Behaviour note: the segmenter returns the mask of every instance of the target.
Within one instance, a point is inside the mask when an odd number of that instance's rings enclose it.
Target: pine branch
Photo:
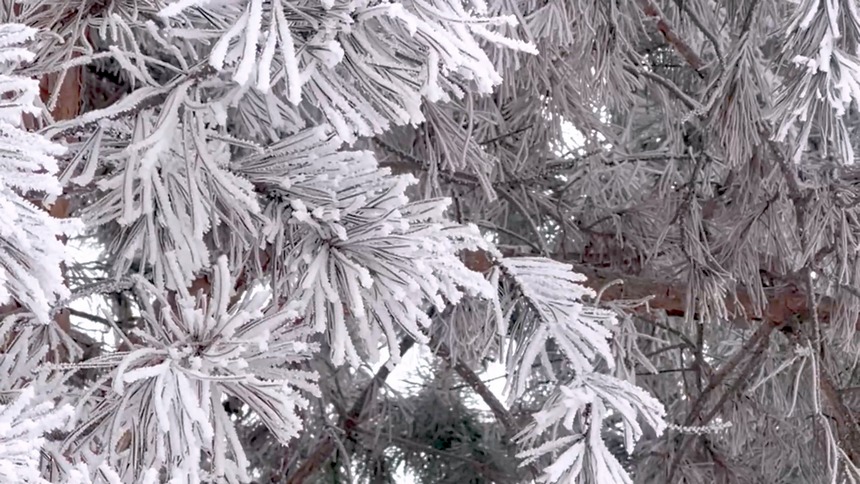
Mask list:
[[[686,305],[686,281],[662,280],[624,273],[596,265],[579,263],[583,258],[574,253],[562,258],[556,254],[552,258],[572,264],[575,271],[588,276],[584,284],[598,292],[605,287],[601,302],[644,300],[648,302],[631,310],[637,314],[644,315],[655,309],[662,310],[671,316],[686,317],[689,309]],[[748,289],[740,284],[734,287],[736,294],[729,293],[724,303],[729,314],[739,316],[746,320],[759,321],[779,326],[793,317],[807,318],[809,314],[806,291],[797,279],[797,274],[778,275],[774,273],[775,286],[765,288],[766,304],[761,308],[757,307]],[[468,268],[482,273],[494,265],[492,256],[484,252],[472,252],[465,260]],[[820,319],[824,325],[830,321],[832,312],[836,310],[836,301],[828,297],[821,297],[818,302]],[[608,284],[619,279],[623,284]],[[860,329],[860,319],[855,325]],[[736,324],[743,324],[740,319]]]
[[[514,416],[489,388],[486,384],[470,367],[460,360],[452,358],[450,350],[444,343],[431,337],[431,345],[435,350],[436,355],[444,359],[455,371],[460,377],[482,400],[488,406],[495,417],[505,429],[506,436],[511,439],[520,432],[521,428]],[[538,469],[532,464],[525,466],[532,477],[539,476]]]
[[[777,326],[767,323],[762,323],[759,328],[735,354],[710,380],[709,384],[700,394],[692,406],[684,425],[688,427],[695,423],[701,426],[706,426],[718,413],[727,400],[738,392],[741,386],[748,382],[748,378],[770,341],[770,336]],[[701,411],[713,391],[717,389],[745,358],[747,362],[738,374],[733,384],[725,391],[721,395],[718,401],[705,417],[701,417]],[[667,482],[672,482],[680,464],[690,447],[691,436],[683,436],[682,441],[668,469]],[[750,356],[750,351],[754,346],[756,348]]]
[[[487,145],[495,143],[509,137],[514,136],[521,133],[533,128],[535,123],[531,123],[521,127],[501,134],[490,139],[484,140],[478,142],[479,145]]]
[[[834,382],[823,361],[819,361],[817,377],[821,391],[834,413],[837,423],[837,433],[840,437],[840,445],[844,445],[847,457],[853,462],[857,462],[860,457],[860,423],[845,403],[838,387]],[[794,210],[797,225],[800,231],[801,249],[804,253],[808,251],[810,240],[807,225],[807,206],[811,197],[811,192],[801,187],[795,164],[789,164],[776,142],[770,140],[768,145],[771,150],[786,183]],[[809,317],[802,319],[813,323],[813,333],[811,340],[815,343],[818,358],[824,357],[824,352],[821,325],[829,312],[826,306],[829,298],[819,297],[813,293],[813,289],[811,273],[813,269],[814,258],[807,261],[800,272],[805,276],[806,290],[805,304]],[[806,324],[790,334],[796,344],[801,344],[801,334],[805,332]]]
[[[43,76],[40,80],[40,98],[43,103],[48,103],[53,93],[56,98],[56,101],[51,114],[53,118],[63,120],[73,119],[80,113],[82,96],[81,89],[81,67],[78,66],[67,71],[60,76]],[[65,219],[71,216],[71,202],[68,196],[61,196],[49,205],[41,201],[37,204],[50,214],[54,219]],[[50,314],[60,329],[68,334],[72,334],[71,329],[70,313],[64,310]],[[17,301],[0,307],[0,319],[21,309],[21,305]],[[24,124],[30,131],[35,129],[36,124],[32,118],[25,117]],[[63,263],[61,269],[67,285],[66,267]],[[57,353],[54,355],[58,361],[68,356]],[[65,244],[67,238],[58,238]]]
[[[206,63],[202,63],[191,68],[187,73],[177,76],[163,86],[140,99],[136,103],[125,106],[118,110],[116,105],[125,102],[140,91],[135,91],[119,100],[112,105],[102,109],[92,110],[77,118],[71,118],[63,122],[57,123],[42,130],[49,132],[54,136],[74,136],[104,120],[113,120],[121,117],[132,118],[138,113],[162,105],[176,87],[187,81],[199,81],[204,80],[216,74],[216,70]]]
[[[705,77],[702,71],[705,67],[705,63],[697,53],[675,32],[673,28],[668,22],[659,7],[650,0],[636,0],[642,11],[645,15],[655,20],[657,28],[665,39],[698,75],[703,78]]]
[[[721,64],[724,60],[718,37],[712,30],[708,28],[699,16],[693,10],[685,0],[675,0],[675,2],[681,12],[683,12],[702,33],[711,43],[718,58]]]
[[[702,105],[697,101],[685,93],[674,83],[668,79],[653,72],[643,69],[636,69],[629,66],[625,66],[625,69],[633,75],[641,76],[651,80],[665,88],[678,98],[686,107],[695,112],[703,112],[704,110]]]
[[[812,312],[815,324],[815,342],[821,348],[820,323],[826,320],[833,302],[826,298],[816,302],[811,285],[807,284],[805,294],[793,288],[787,294],[774,298],[769,296],[765,320],[775,323],[788,320],[779,316],[804,315]],[[856,461],[860,442],[860,426],[842,399],[837,386],[831,380],[824,365],[819,365],[819,379],[822,391],[828,402],[834,409],[841,439],[848,447],[846,453],[851,461]],[[780,147],[773,140],[765,128],[762,138],[768,140],[768,146],[787,184],[790,198],[794,206],[798,225],[802,231],[802,243],[805,252],[807,235],[805,231],[805,208],[809,195],[800,186],[795,168],[790,166]],[[671,27],[664,19],[658,7],[648,0],[637,0],[644,13],[657,20],[657,26],[668,42],[689,65],[700,75],[704,64],[699,56],[679,37],[672,32]],[[754,1],[749,7],[743,24],[742,35],[746,35],[758,2]],[[670,467],[670,481],[688,445],[683,444]],[[677,97],[689,105],[686,95],[679,95],[679,91],[670,89]],[[720,402],[708,416],[712,417],[728,396],[724,395]],[[694,407],[700,406],[701,397],[709,393],[707,388],[700,396]],[[723,379],[719,375],[712,378],[712,384]],[[808,263],[803,270],[808,277],[810,269]],[[731,370],[735,364],[724,369]],[[654,302],[669,302],[665,299]],[[699,412],[691,412],[691,417]],[[815,317],[821,314],[822,318]],[[663,293],[669,295],[670,291]]]
[[[469,366],[462,362],[451,357],[450,349],[444,343],[434,339],[431,339],[431,346],[436,349],[436,355],[442,358],[450,365],[469,387],[473,389],[490,409],[495,417],[504,427],[508,436],[511,437],[519,432],[520,428],[513,416],[503,403],[499,400],[474,371]]]
[[[371,380],[365,387],[346,415],[342,417],[338,427],[347,435],[355,432],[366,417],[376,398],[379,388],[381,388],[393,369],[390,364],[385,364],[379,369]],[[315,447],[299,469],[288,477],[286,481],[289,484],[299,484],[304,482],[314,474],[325,464],[338,447],[333,437],[327,435]],[[406,337],[399,344],[401,358],[415,343],[414,339]]]

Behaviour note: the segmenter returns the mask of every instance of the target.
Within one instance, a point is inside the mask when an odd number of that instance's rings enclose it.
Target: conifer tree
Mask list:
[[[854,165],[860,96],[860,6],[851,0],[7,0],[0,2],[0,428],[0,481],[14,483],[133,484],[316,482],[779,483],[860,481],[860,385],[856,374],[860,312],[860,177]],[[416,353],[424,356],[405,390],[389,381]],[[504,391],[491,389],[487,368],[503,369]]]

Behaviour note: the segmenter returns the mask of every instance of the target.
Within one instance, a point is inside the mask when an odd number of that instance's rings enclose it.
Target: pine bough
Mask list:
[[[0,303],[21,305],[3,321],[4,346],[0,390],[15,397],[0,409],[0,478],[3,482],[136,483],[250,482],[252,469],[221,399],[232,396],[248,407],[284,445],[302,431],[301,410],[318,391],[314,376],[302,364],[320,351],[314,335],[324,334],[333,364],[371,362],[385,340],[395,356],[399,332],[426,342],[429,306],[440,309],[466,298],[484,298],[496,308],[501,337],[510,336],[508,392],[512,401],[525,396],[535,367],[555,382],[555,393],[520,436],[523,463],[546,462],[544,482],[631,482],[629,477],[601,440],[602,423],[612,412],[622,417],[628,452],[642,434],[641,419],[658,433],[664,428],[662,406],[633,384],[611,376],[613,314],[584,304],[582,298],[592,294],[570,267],[545,259],[500,258],[489,278],[469,270],[457,255],[464,250],[494,251],[475,228],[449,222],[445,199],[410,201],[406,192],[415,179],[380,169],[373,154],[342,146],[400,125],[423,123],[422,103],[462,98],[467,87],[480,95],[490,93],[501,79],[482,44],[530,55],[535,47],[491,29],[514,24],[513,18],[488,16],[482,1],[416,0],[401,3],[325,0],[321,2],[180,0],[167,5],[145,22],[121,8],[94,22],[109,55],[138,88],[115,105],[47,126],[41,134],[66,142],[70,151],[59,174],[57,160],[67,149],[21,127],[26,116],[41,117],[38,82],[11,75],[17,62],[39,62],[18,46],[36,33],[18,24],[0,27],[0,85],[4,95],[0,103]],[[134,327],[118,334],[116,349],[81,360],[82,350],[49,321],[70,295],[61,271],[66,249],[59,238],[77,223],[52,219],[31,195],[54,198],[73,185],[96,188],[80,216],[86,228],[101,235],[113,276],[128,279],[138,305]],[[208,289],[193,294],[187,288],[204,278]],[[160,48],[158,62],[137,45]],[[86,386],[71,384],[72,376],[84,373]],[[153,67],[172,65],[167,79]],[[57,429],[62,439],[44,437]],[[563,360],[550,363],[550,350]]]

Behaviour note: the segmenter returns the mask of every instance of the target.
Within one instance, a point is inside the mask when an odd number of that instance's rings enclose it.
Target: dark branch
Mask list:
[[[346,415],[341,419],[339,426],[347,435],[354,432],[366,417],[375,400],[379,390],[390,374],[392,369],[390,365],[386,364],[381,367],[363,390]],[[316,446],[302,465],[296,472],[289,476],[286,482],[290,484],[299,484],[304,482],[326,463],[338,446],[333,437],[327,435]],[[401,358],[416,342],[408,336],[400,344],[400,350]]]

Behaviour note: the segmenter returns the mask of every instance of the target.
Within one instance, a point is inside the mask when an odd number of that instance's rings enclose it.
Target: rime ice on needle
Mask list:
[[[118,337],[116,348],[91,342],[63,353],[54,341],[41,346],[28,329],[9,329],[23,360],[41,362],[39,389],[0,411],[0,435],[34,437],[33,444],[20,444],[20,470],[0,456],[0,477],[38,480],[35,454],[44,449],[51,473],[71,482],[152,483],[251,482],[254,473],[240,426],[255,427],[267,438],[286,444],[301,438],[307,429],[312,398],[321,395],[313,365],[318,361],[357,368],[375,358],[382,343],[396,355],[403,334],[426,344],[431,307],[439,314],[466,298],[481,299],[498,319],[499,339],[507,338],[507,319],[512,319],[509,361],[511,400],[523,397],[534,365],[551,377],[554,394],[520,437],[526,461],[560,450],[544,471],[546,481],[573,480],[588,466],[599,480],[628,482],[629,476],[607,449],[600,432],[610,413],[621,417],[628,452],[643,434],[639,419],[660,433],[664,411],[659,403],[631,384],[609,374],[616,358],[611,348],[614,314],[589,307],[582,298],[590,293],[567,265],[539,258],[502,258],[473,225],[451,222],[454,208],[439,187],[415,189],[416,178],[382,168],[374,152],[350,148],[368,138],[408,125],[437,129],[468,126],[468,132],[449,144],[438,144],[448,167],[474,167],[494,158],[473,143],[472,123],[486,114],[475,109],[476,98],[497,93],[505,64],[524,62],[538,51],[514,17],[480,1],[432,0],[388,1],[182,0],[173,2],[108,3],[103,14],[87,17],[86,39],[47,36],[34,44],[50,63],[13,46],[35,34],[30,28],[9,25],[0,29],[0,62],[36,61],[38,74],[104,62],[129,89],[123,98],[71,120],[49,123],[40,133],[70,146],[59,179],[56,160],[66,150],[20,128],[23,114],[32,112],[39,93],[36,80],[0,75],[0,88],[11,95],[0,103],[0,303],[16,300],[39,321],[49,322],[54,299],[69,295],[60,267],[62,260],[61,225],[21,195],[33,191],[49,196],[77,190],[82,219],[104,250],[100,276],[134,282],[111,293],[109,317],[90,316]],[[488,278],[469,269],[461,258],[464,249],[489,254],[495,268]],[[69,425],[48,445],[39,439],[70,415],[49,408],[64,395],[75,404]],[[38,414],[33,428],[9,415],[32,399]],[[549,345],[560,347],[568,374],[555,373],[547,361]],[[468,121],[448,119],[446,109],[459,103],[468,107]],[[475,175],[486,192],[496,193],[486,165]],[[56,39],[67,39],[68,52],[60,54]]]
[[[37,31],[21,25],[3,25],[0,29],[0,126],[0,243],[0,304],[16,301],[34,314],[39,321],[47,323],[52,304],[70,293],[63,283],[60,267],[65,257],[65,248],[58,238],[71,228],[71,223],[58,221],[22,194],[28,192],[58,195],[62,190],[56,176],[57,166],[56,156],[65,152],[64,148],[22,128],[24,116],[41,116],[41,111],[35,103],[39,95],[39,84],[36,80],[15,76],[12,71],[21,62],[32,61],[33,54],[17,45],[32,38]]]

